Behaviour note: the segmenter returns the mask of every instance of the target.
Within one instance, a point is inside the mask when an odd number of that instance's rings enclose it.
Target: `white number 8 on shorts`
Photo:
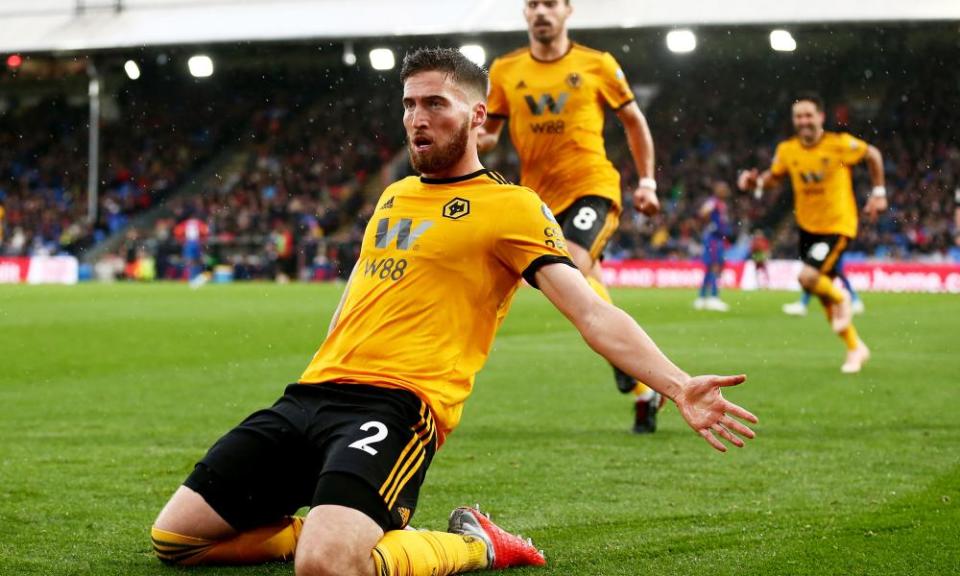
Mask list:
[[[575,227],[581,230],[586,231],[591,229],[595,223],[598,217],[596,210],[588,206],[584,206],[579,209],[577,214],[572,221]]]

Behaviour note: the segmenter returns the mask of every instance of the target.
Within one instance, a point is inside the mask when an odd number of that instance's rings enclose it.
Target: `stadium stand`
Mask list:
[[[377,180],[377,170],[394,156],[400,144],[399,130],[394,129],[397,103],[386,100],[395,94],[363,96],[363,84],[378,81],[364,74],[344,78],[342,90],[332,92],[283,88],[272,95],[270,105],[253,112],[248,130],[226,168],[204,182],[196,193],[171,198],[149,230],[133,229],[120,249],[125,276],[138,277],[138,267],[129,267],[145,256],[151,261],[149,277],[178,278],[186,274],[175,227],[189,217],[197,217],[208,225],[206,264],[239,279],[270,278],[332,279],[352,269],[352,261],[359,246],[366,215],[373,211],[364,192],[372,177]]]
[[[348,273],[375,193],[402,150],[396,78],[357,67],[307,70],[302,65],[270,78],[247,71],[218,77],[216,85],[166,79],[162,91],[149,82],[127,83],[117,93],[114,110],[104,121],[102,185],[98,220],[88,224],[85,212],[85,112],[61,98],[10,106],[0,117],[0,195],[5,211],[2,253],[8,255],[63,253],[79,255],[111,235],[125,237],[109,254],[102,276],[180,278],[186,273],[176,226],[190,216],[208,224],[207,263],[236,278],[329,279]],[[608,151],[623,175],[625,207],[620,228],[608,250],[607,258],[697,258],[701,249],[697,211],[715,178],[734,182],[738,168],[768,165],[774,142],[789,134],[790,95],[812,86],[824,86],[832,128],[859,134],[884,152],[892,207],[877,223],[865,223],[849,258],[936,260],[959,258],[953,196],[960,183],[960,151],[951,131],[958,119],[958,87],[937,73],[938,57],[908,76],[893,55],[876,71],[847,55],[786,75],[781,64],[760,53],[750,62],[723,58],[675,72],[661,67],[655,57],[635,58],[623,51],[616,53],[634,84],[653,90],[641,97],[656,140],[662,213],[649,219],[629,209],[629,184],[637,180],[622,133],[612,117],[607,129]],[[736,233],[730,258],[745,257],[753,229],[766,230],[776,256],[793,258],[797,235],[790,218],[790,192],[787,186],[759,201],[738,193],[729,202]],[[520,166],[508,146],[487,157],[489,165],[517,181]],[[200,168],[224,155],[214,177],[192,182]],[[849,71],[864,68],[870,91]],[[866,190],[865,172],[859,171],[858,189]],[[135,217],[146,212],[155,216],[141,222]],[[722,80],[738,76],[740,84]]]
[[[157,204],[223,147],[231,126],[249,113],[251,101],[218,93],[214,98],[209,87],[163,82],[161,91],[154,83],[134,84],[119,92],[102,124],[101,187],[97,219],[91,223],[87,217],[86,190],[87,119],[85,105],[76,106],[61,97],[13,104],[8,112],[0,116],[0,199],[4,207],[6,232],[0,253],[11,256],[65,253],[79,255],[91,245],[125,228],[130,217]]]
[[[863,98],[860,82],[848,80],[847,67],[839,67],[818,81],[831,90],[827,93],[829,129],[849,131],[876,145],[884,155],[892,208],[875,222],[862,222],[860,236],[848,254],[848,259],[929,260],[958,259],[960,239],[953,216],[954,192],[960,185],[960,149],[952,129],[960,119],[957,108],[945,104],[960,99],[959,87],[933,70],[939,59],[930,59],[927,68],[904,82],[876,83],[881,90],[873,101]],[[697,86],[726,86],[715,80],[736,72],[722,67],[691,71],[683,81],[666,82],[648,114],[657,146],[661,200],[664,208],[660,215],[648,220],[628,208],[607,256],[618,258],[697,258],[701,249],[696,212],[709,193],[710,184],[715,178],[735,182],[737,168],[769,165],[775,140],[790,136],[789,97],[813,82],[806,77],[782,82],[775,91],[731,94],[697,90]],[[797,232],[792,223],[789,185],[758,202],[746,195],[736,195],[730,200],[731,220],[738,225],[733,257],[746,257],[751,230],[764,228],[773,239],[774,255],[790,259],[796,254]],[[626,184],[637,181],[620,129],[608,130],[608,146]],[[762,85],[763,79],[777,73],[770,64],[755,71],[757,78],[743,80],[747,84]],[[855,171],[855,184],[864,197],[870,188],[865,169]],[[739,110],[730,110],[727,103],[736,96]],[[631,189],[624,188],[625,206],[629,206]]]

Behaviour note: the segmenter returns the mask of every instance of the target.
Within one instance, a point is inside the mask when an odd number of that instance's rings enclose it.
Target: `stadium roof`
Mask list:
[[[139,46],[323,38],[351,38],[516,31],[522,29],[521,0],[0,0],[0,52],[77,51]],[[777,2],[759,2],[755,0],[672,0],[668,2],[647,0],[573,0],[576,11],[572,24],[578,28],[623,28],[692,25],[937,20],[960,20],[960,0],[875,0],[865,5],[861,0],[785,0]]]

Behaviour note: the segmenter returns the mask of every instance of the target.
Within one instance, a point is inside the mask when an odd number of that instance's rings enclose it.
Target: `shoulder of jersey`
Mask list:
[[[393,183],[386,188],[388,189],[396,187],[404,187],[419,183],[420,181],[420,177],[416,175],[409,175]]]
[[[606,52],[600,50],[594,49],[584,45],[577,43],[573,43],[572,50],[578,51],[584,54],[600,57],[605,56]]]
[[[381,198],[387,197],[389,195],[416,186],[420,181],[419,177],[411,175],[396,181],[387,186],[381,194]]]
[[[528,193],[535,197],[539,198],[535,191],[525,186],[518,185],[511,182],[497,172],[491,170],[486,173],[489,184],[494,184],[497,191],[507,193],[511,197],[515,197],[517,193]]]
[[[488,178],[494,182],[499,185],[509,186],[513,186],[513,183],[503,176],[498,172],[492,170],[488,170],[485,175]]]
[[[832,149],[839,150],[845,146],[845,139],[846,135],[845,133],[828,131],[826,132],[822,141],[825,147]]]
[[[518,58],[529,54],[529,48],[519,48],[514,50],[495,59],[494,63],[499,62],[504,62],[517,59]]]
[[[580,58],[588,61],[592,63],[602,63],[606,57],[615,60],[615,59],[610,53],[598,50],[579,44],[574,43],[572,53]]]

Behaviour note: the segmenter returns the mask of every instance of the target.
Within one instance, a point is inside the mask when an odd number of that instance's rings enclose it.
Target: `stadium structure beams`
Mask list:
[[[517,31],[523,29],[520,0],[77,0],[0,0],[0,52],[65,52],[131,47],[247,41],[269,41],[320,38],[337,39]],[[577,11],[571,25],[583,29],[629,28],[779,23],[960,20],[960,3],[956,0],[875,0],[867,7],[860,0],[785,0],[781,2],[758,2],[754,0],[674,0],[670,2],[644,2],[636,0],[573,0]]]
[[[89,84],[88,90],[89,102],[88,142],[87,222],[92,225],[96,223],[98,215],[99,197],[99,173],[101,98],[101,77],[95,65],[91,62],[88,66]]]

